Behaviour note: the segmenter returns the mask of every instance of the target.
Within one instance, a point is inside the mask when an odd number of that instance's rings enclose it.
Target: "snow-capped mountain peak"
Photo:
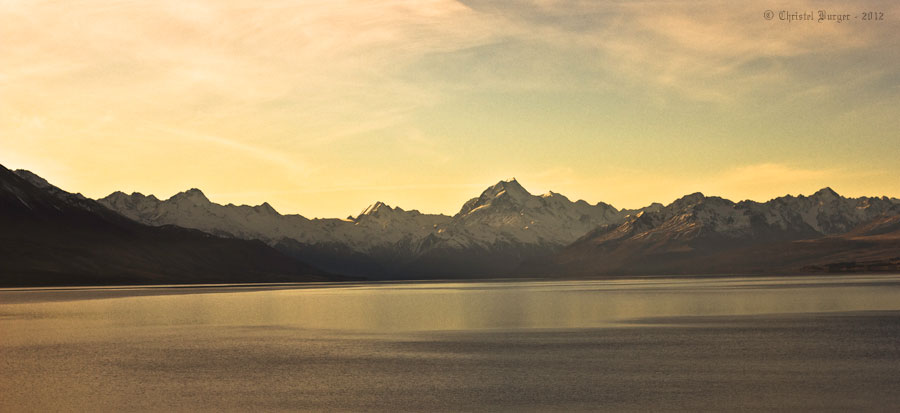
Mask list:
[[[830,202],[835,200],[843,198],[837,193],[829,187],[826,187],[821,189],[816,192],[810,197],[818,200],[822,202]]]
[[[511,179],[501,181],[485,190],[482,194],[482,198],[486,195],[490,197],[500,197],[505,195],[518,200],[524,200],[532,196],[515,178],[509,178]]]
[[[252,208],[255,210],[255,211],[271,215],[281,215],[267,202],[263,202],[263,203]]]
[[[169,201],[181,204],[181,203],[185,203],[196,206],[210,204],[209,200],[202,191],[196,188],[192,188],[190,189],[179,193],[172,196],[168,201]]]
[[[543,198],[554,198],[561,197],[567,200],[568,200],[568,198],[561,194],[551,191],[549,191],[539,196]],[[580,202],[584,202],[586,201],[582,201]]]
[[[395,209],[380,201],[377,201],[366,208],[360,213],[357,219],[363,216],[370,216],[393,212]],[[398,206],[398,210],[403,211]]]
[[[583,201],[572,202],[566,197],[552,191],[543,195],[532,195],[514,179],[501,181],[485,190],[478,198],[474,198],[465,203],[458,214],[447,224],[439,228],[437,236],[443,241],[437,244],[452,248],[467,248],[476,247],[489,249],[496,245],[534,245],[557,246],[569,243],[597,226],[620,220],[620,214],[615,208],[603,203],[591,205]]]
[[[467,215],[479,211],[483,211],[488,208],[492,209],[513,210],[525,208],[533,208],[540,207],[539,197],[533,195],[529,192],[514,178],[507,180],[503,180],[483,191],[478,198],[474,198],[465,203],[457,215]]]
[[[697,192],[684,196],[674,201],[671,205],[677,208],[681,208],[697,204],[706,199],[706,196],[700,192]]]

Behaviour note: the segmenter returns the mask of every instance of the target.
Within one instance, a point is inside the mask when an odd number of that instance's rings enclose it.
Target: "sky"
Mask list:
[[[554,191],[576,199],[634,208],[696,192],[734,199],[766,200],[786,194],[808,194],[828,185],[844,196],[900,196],[900,2],[785,1],[325,0],[63,0],[0,0],[0,165],[31,170],[63,189],[99,198],[117,190],[167,197],[190,188],[201,188],[213,202],[255,205],[267,201],[281,213],[298,213],[311,218],[355,215],[375,201],[424,212],[454,214],[465,201],[500,180],[514,177],[533,194]],[[857,16],[845,22],[781,21],[778,12],[819,12]],[[883,12],[883,21],[861,21],[863,11]]]

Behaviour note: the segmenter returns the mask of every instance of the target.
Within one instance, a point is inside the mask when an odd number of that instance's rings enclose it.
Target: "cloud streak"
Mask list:
[[[147,129],[159,132],[185,140],[200,142],[209,145],[222,147],[232,150],[238,151],[243,155],[256,158],[271,164],[275,164],[295,174],[306,172],[306,168],[303,163],[295,159],[287,157],[283,153],[262,147],[217,136],[204,134],[162,125],[147,124]]]

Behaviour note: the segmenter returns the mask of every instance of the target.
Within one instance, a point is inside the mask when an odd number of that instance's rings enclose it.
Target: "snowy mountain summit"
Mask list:
[[[554,245],[568,244],[596,226],[621,220],[623,214],[608,204],[600,203],[593,205],[581,200],[573,202],[564,196],[553,192],[541,196],[532,195],[514,179],[501,181],[483,191],[481,195],[466,202],[452,220],[438,229],[438,238],[448,246],[458,248],[477,246],[488,248],[497,243],[511,244]]]

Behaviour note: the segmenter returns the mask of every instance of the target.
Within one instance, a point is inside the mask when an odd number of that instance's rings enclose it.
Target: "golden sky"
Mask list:
[[[99,198],[117,190],[165,196],[196,186],[215,202],[256,205],[266,200],[281,212],[316,217],[345,217],[376,201],[426,212],[455,213],[464,201],[499,180],[514,176],[534,194],[551,190],[578,199],[632,208],[698,191],[739,200],[812,192],[827,185],[844,195],[900,195],[900,4],[894,1],[861,1],[849,6],[837,1],[637,1],[469,0],[235,0],[78,1],[0,0],[0,164],[31,170],[63,188]],[[788,22],[762,17],[766,11],[884,12],[884,21]]]

